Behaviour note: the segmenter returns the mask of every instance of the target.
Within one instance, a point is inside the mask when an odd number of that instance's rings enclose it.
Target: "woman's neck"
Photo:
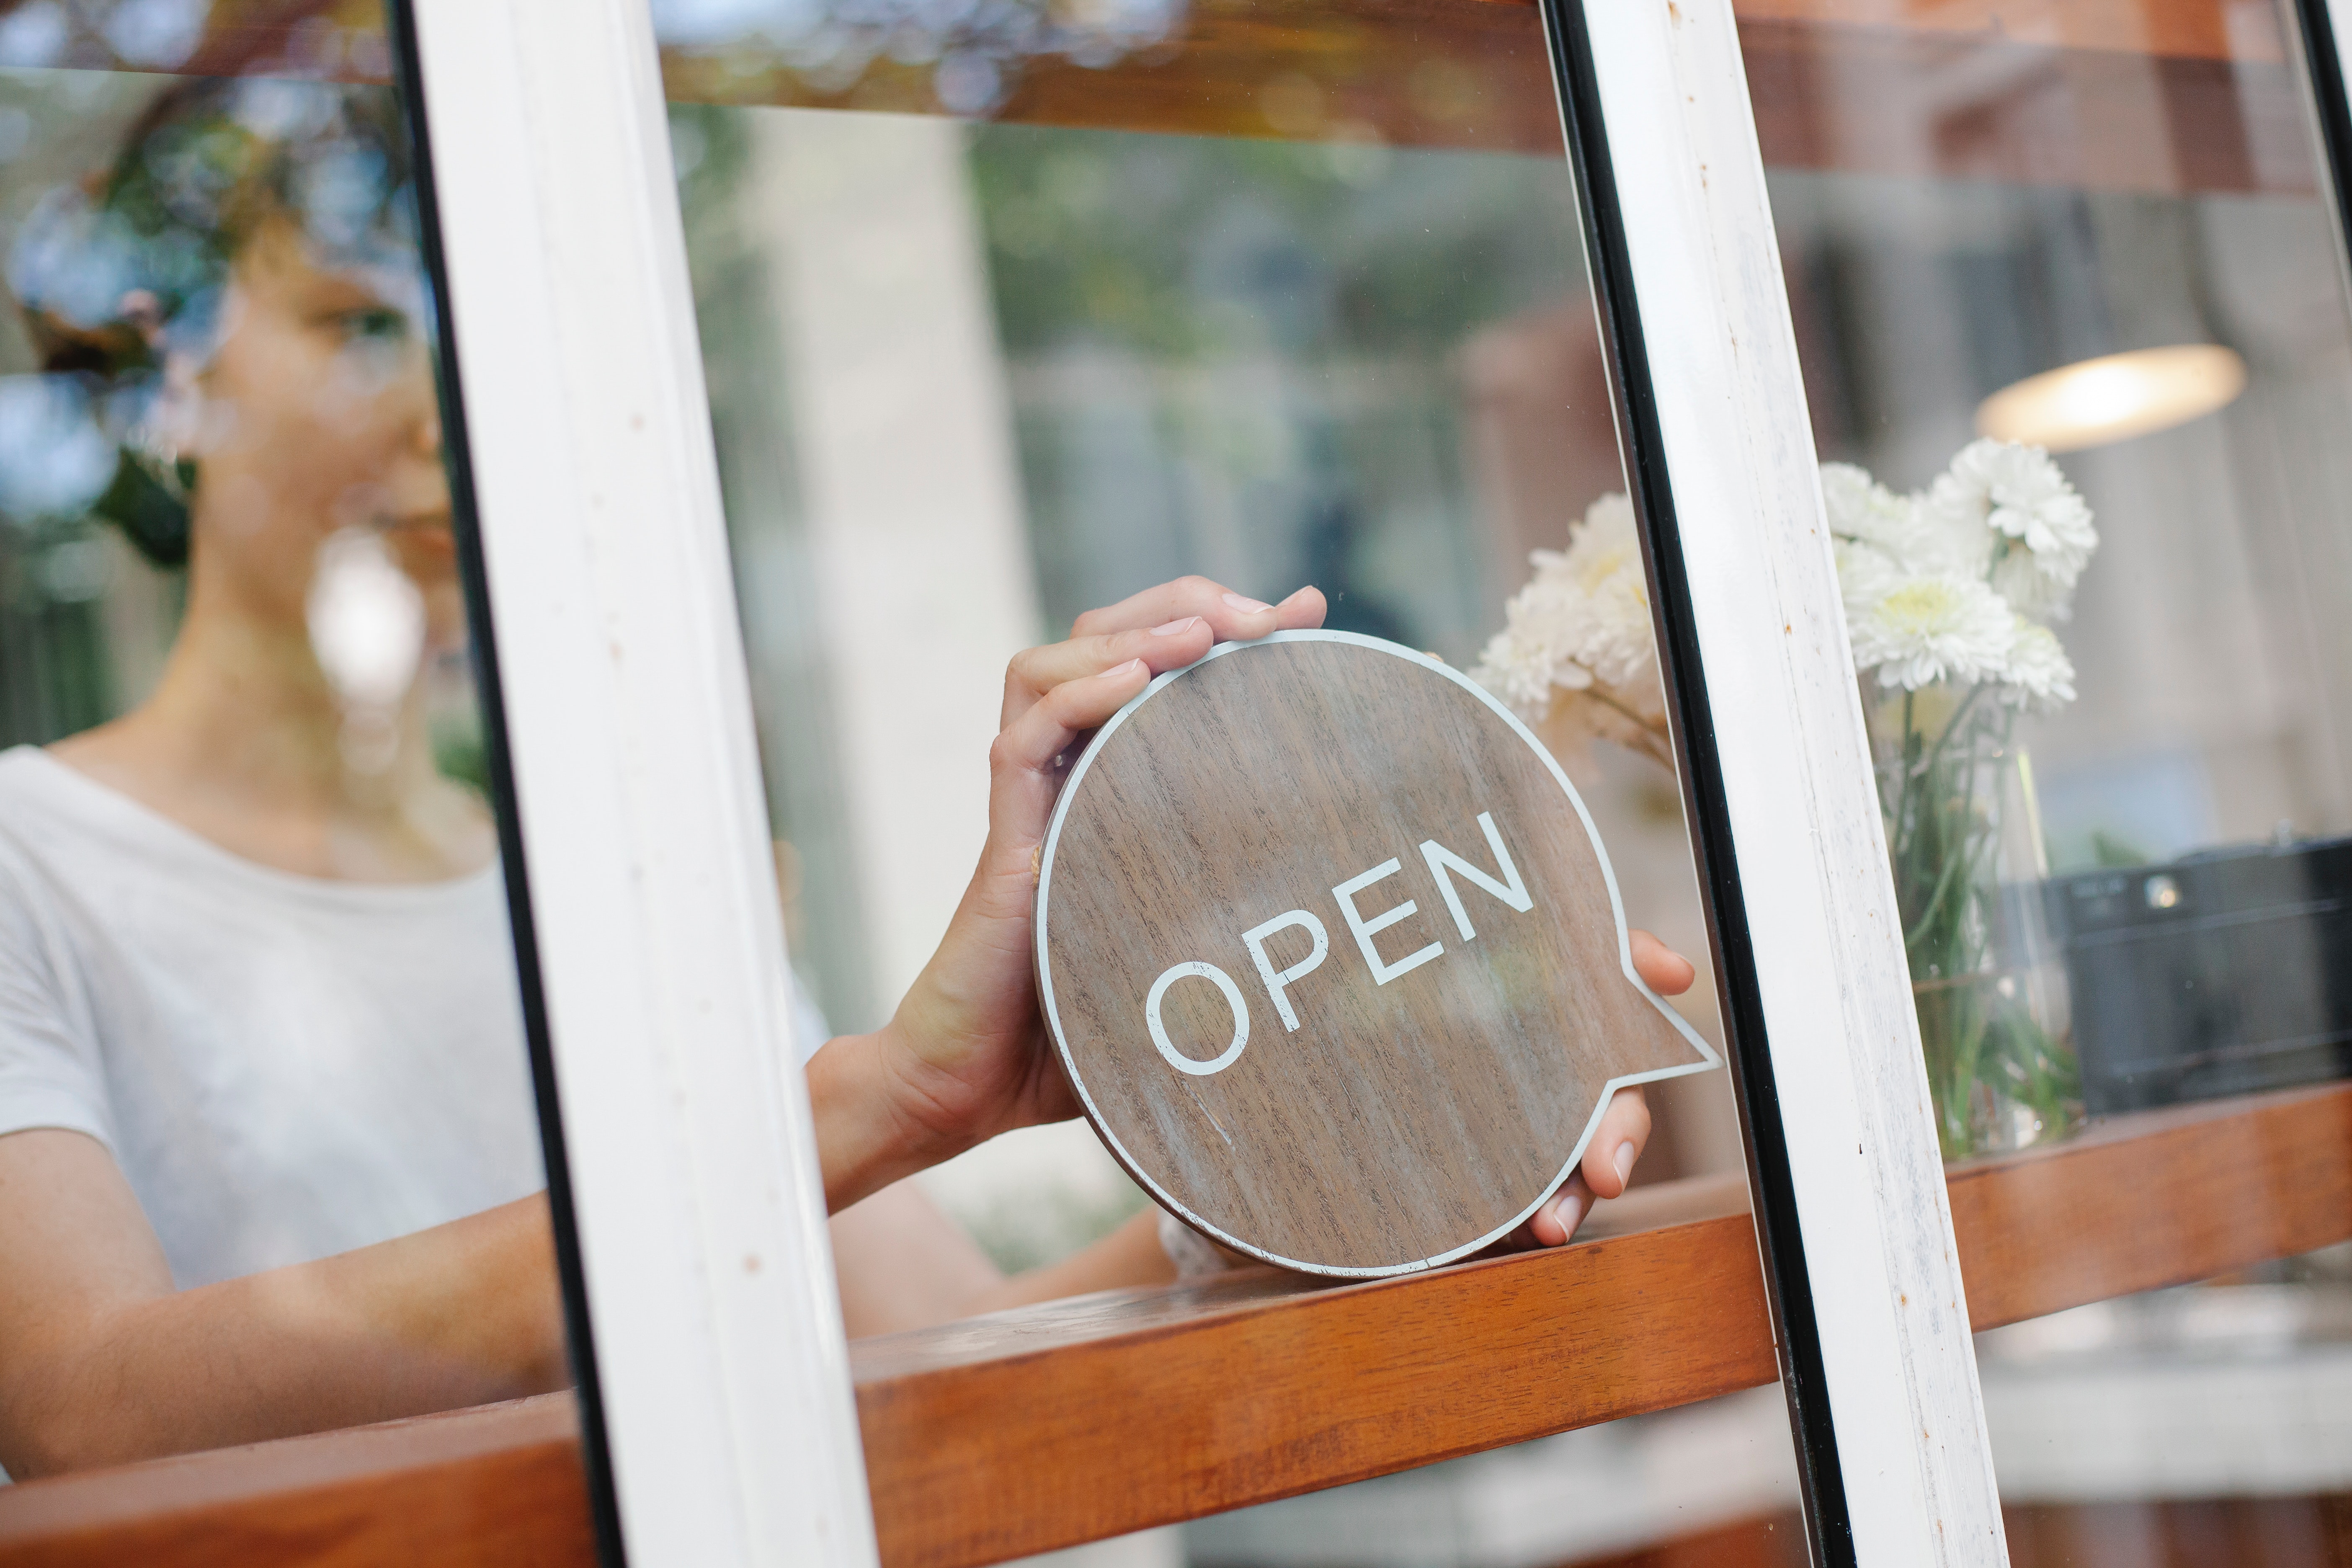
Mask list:
[[[51,747],[58,759],[246,858],[297,874],[367,882],[442,881],[480,868],[495,850],[487,816],[471,795],[442,778],[435,766],[420,694],[413,689],[395,710],[373,716],[374,744],[355,745],[355,726],[319,667],[305,627],[241,611],[224,612],[193,584],[188,615],[152,696],[124,718]]]

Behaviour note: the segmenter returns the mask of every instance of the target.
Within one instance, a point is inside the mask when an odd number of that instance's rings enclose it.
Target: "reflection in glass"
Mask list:
[[[2017,1224],[2050,1227],[2079,1272],[2063,1283],[1990,1275],[2025,1266],[1998,1250],[1969,1259],[1971,1300],[2114,1297],[1982,1336],[1979,1365],[2015,1562],[2305,1563],[2328,1561],[2325,1521],[2352,1481],[2343,1258],[2265,1256],[2352,1233],[2294,1177],[2249,1181],[2221,1230],[2179,1218],[2208,1180],[2343,1158],[2341,1149],[2275,1142],[2252,1117],[2280,1091],[2336,1096],[2352,1065],[2345,907],[2352,893],[2352,752],[2346,750],[2352,570],[2345,509],[2352,411],[2352,322],[2305,108],[2272,5],[2180,0],[2133,8],[2021,6],[1999,37],[1842,4],[1744,38],[1814,426],[1823,458],[1859,464],[1899,491],[1923,486],[1980,430],[2041,442],[2098,521],[2070,616],[2049,625],[2073,668],[2073,701],[2021,711],[2000,746],[2009,798],[1984,942],[2046,932],[2048,963],[2020,957],[1993,976],[2067,1024],[2095,1147],[2126,1153],[2170,1118],[2195,1117],[2199,1173],[2179,1186],[2079,1194],[2136,1215],[2130,1235],[2071,1237],[2066,1183]],[[1913,955],[1924,1035],[1953,989]],[[2226,1268],[2221,1278],[2144,1297],[2126,1291]]]
[[[0,326],[0,1464],[23,1476],[470,1404],[560,1385],[567,1376],[514,952],[481,759],[403,111],[389,89],[289,80],[17,69],[0,74],[0,238],[14,309]],[[203,7],[114,6],[112,46],[175,58],[195,46]],[[21,53],[44,6],[12,12],[0,44]]]
[[[1009,658],[1093,609],[1191,572],[1272,601],[1311,581],[1338,625],[1475,665],[1539,548],[1560,549],[1593,503],[1624,488],[1569,175],[1532,16],[1512,17],[1522,54],[1448,25],[1418,53],[1367,26],[1367,69],[1352,75],[1318,58],[1316,40],[1350,33],[1344,16],[1221,52],[1202,43],[1240,11],[1193,5],[1169,43],[1095,68],[1033,58],[991,104],[991,123],[768,105],[842,102],[937,110],[887,59],[824,89],[783,65],[767,31],[721,25],[688,50],[670,12],[672,126],[753,693],[797,967],[835,1028],[871,1028],[890,1017],[954,916],[986,829],[985,771]],[[1561,1471],[1608,1468],[1624,1497],[1612,1526],[1553,1517],[1529,1537],[1549,1557],[1677,1534],[1690,1519],[1773,1513],[1796,1497],[1781,1410],[1770,1396],[1715,1406],[1646,1436],[1635,1426],[1429,1474],[1426,1491],[1532,1494]],[[992,1269],[1062,1268],[1066,1289],[1141,1282],[1091,1271],[1136,1226],[1144,1200],[1081,1122],[1003,1136],[908,1184],[901,1226],[947,1214],[982,1245]],[[1656,747],[1580,746],[1568,758],[1610,845],[1633,918],[1687,952],[1706,944],[1676,786]],[[1641,1179],[1736,1174],[1740,1145],[1723,1079],[1663,1095]],[[1207,1534],[1135,1546],[1150,1559],[1280,1562],[1335,1509],[1386,1519],[1381,1500],[1333,1497],[1323,1510],[1235,1515]],[[883,1253],[859,1205],[834,1220],[852,1335],[905,1322],[919,1300],[856,1300],[854,1283]],[[1687,1494],[1628,1478],[1685,1443],[1753,1461],[1707,1471]],[[1701,1028],[1717,1026],[1704,990],[1689,998]]]

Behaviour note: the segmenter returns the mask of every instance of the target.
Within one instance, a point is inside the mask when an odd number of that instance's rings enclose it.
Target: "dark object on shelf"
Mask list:
[[[2096,1115],[2352,1077],[2352,837],[2209,850],[2164,865],[2085,872],[2053,879],[2046,889],[2051,922],[2064,947],[2086,1110]]]

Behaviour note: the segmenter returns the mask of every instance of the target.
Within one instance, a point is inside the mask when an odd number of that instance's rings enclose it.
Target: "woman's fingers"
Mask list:
[[[1297,625],[1320,624],[1320,595],[1313,595],[1317,616],[1312,623],[1295,622],[1285,615],[1297,616],[1303,605],[1301,595],[1295,593],[1277,607],[1197,575],[1181,578],[1140,592],[1115,605],[1091,610],[1078,617],[1072,633],[1078,637],[1143,628],[1190,615],[1199,615],[1212,623],[1218,641],[1246,640]]]
[[[1090,611],[1077,618],[1072,637],[1061,643],[1029,649],[1015,657],[1008,668],[1000,728],[1008,727],[1055,685],[1105,671],[1130,658],[1142,658],[1155,674],[1195,661],[1216,642],[1254,639],[1277,630],[1319,627],[1327,606],[1321,593],[1310,587],[1296,591],[1278,605],[1268,605],[1203,577],[1193,576],[1158,585],[1109,607]]]
[[[1601,1199],[1622,1196],[1651,1131],[1651,1118],[1642,1089],[1637,1086],[1617,1090],[1588,1144],[1579,1171],[1593,1195]]]
[[[1549,1247],[1566,1244],[1590,1212],[1593,1195],[1580,1173],[1572,1175],[1537,1212],[1524,1228],[1538,1246]]]
[[[1570,1239],[1598,1199],[1618,1197],[1623,1194],[1651,1130],[1650,1116],[1640,1087],[1618,1090],[1602,1118],[1578,1168],[1522,1228],[1538,1247],[1557,1247]]]
[[[1149,627],[1075,637],[1061,643],[1029,648],[1015,657],[1008,665],[1000,728],[1009,727],[1046,693],[1065,683],[1098,675],[1134,659],[1141,659],[1153,675],[1185,666],[1203,657],[1214,640],[1214,630],[1205,616],[1183,616]]]
[[[1661,995],[1676,995],[1688,989],[1696,979],[1696,971],[1691,963],[1647,931],[1636,928],[1630,932],[1630,948],[1634,969],[1643,982]]]
[[[1325,597],[1318,588],[1308,585],[1297,590],[1274,606],[1280,630],[1318,629],[1328,609]]]
[[[992,773],[1009,769],[1044,775],[1079,733],[1099,727],[1144,688],[1152,675],[1151,666],[1142,658],[1133,658],[1102,672],[1058,683],[1046,691],[997,737],[991,752]]]

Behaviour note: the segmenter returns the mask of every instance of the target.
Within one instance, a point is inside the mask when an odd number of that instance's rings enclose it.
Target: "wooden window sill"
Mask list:
[[[1777,1375],[1743,1184],[1718,1177],[1648,1188],[1599,1211],[1577,1246],[1388,1280],[1333,1287],[1255,1269],[1185,1288],[1107,1293],[853,1344],[853,1363],[883,1558],[890,1568],[960,1568],[1201,1515],[1753,1386]],[[557,1396],[26,1484],[0,1492],[0,1564],[536,1563],[593,1563],[572,1399]],[[2105,1298],[2199,1279],[2352,1237],[2352,1085],[2335,1085],[2116,1120],[2060,1147],[1954,1166],[1948,1186],[1976,1327],[1988,1328]]]
[[[1733,0],[1764,157],[1774,167],[2175,193],[2261,191],[2315,196],[2299,88],[2268,11],[2210,0],[2134,0],[2133,5],[2026,0]],[[1239,137],[1282,135],[1268,116],[1265,84],[1288,73],[1317,83],[1328,119],[1309,138],[1376,136],[1384,143],[1562,155],[1558,110],[1535,0],[1191,0],[1176,37],[1098,68],[1049,53],[1021,62],[992,118],[1025,124]],[[719,50],[669,49],[663,59],[667,92],[676,101],[791,105],[929,114],[941,112],[930,65],[878,58],[848,86],[814,80],[750,41]],[[227,6],[184,71],[205,75],[268,49],[284,23],[242,16]],[[127,63],[101,52],[59,62],[100,68]]]
[[[1956,0],[1933,7],[1898,0],[1733,0],[1764,160],[1774,167],[2169,193],[2265,191],[2315,196],[2298,86],[2267,12],[2227,9],[2217,0],[2138,0],[2129,7],[2039,0]],[[1046,54],[1023,61],[992,120],[1073,128],[1236,137],[1375,137],[1388,144],[1562,155],[1554,88],[1535,0],[1191,0],[1174,38],[1100,67]],[[667,92],[673,100],[941,113],[929,65],[877,59],[850,85],[817,81],[755,44],[717,50],[667,49],[663,59]],[[1264,84],[1287,73],[1317,83],[1327,121],[1319,129],[1272,122]],[[2247,126],[2260,126],[2268,153],[2257,158]]]

